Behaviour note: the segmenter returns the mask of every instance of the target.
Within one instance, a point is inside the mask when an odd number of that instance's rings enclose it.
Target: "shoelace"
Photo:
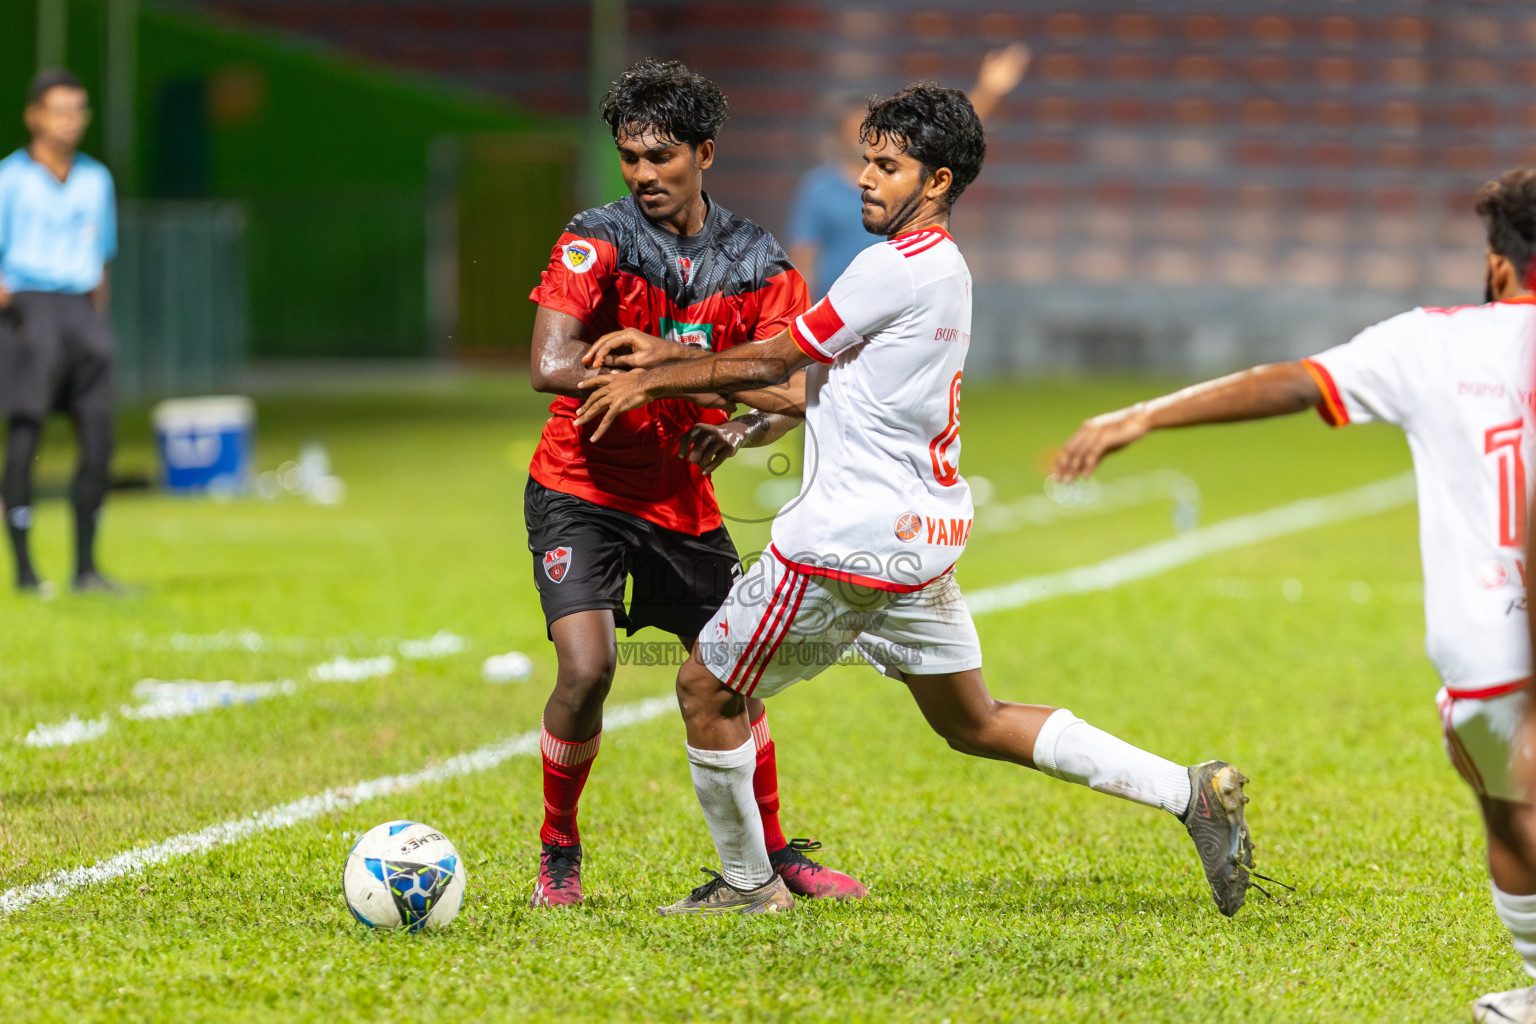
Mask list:
[[[708,868],[699,869],[707,875],[712,876],[710,881],[692,890],[689,896],[689,900],[702,902],[712,895],[721,887],[730,887],[721,874]]]
[[[1296,887],[1259,873],[1249,868],[1249,876],[1248,887],[1257,889],[1268,899],[1274,902],[1277,898],[1251,879],[1258,878],[1284,888],[1292,892],[1296,892]]]
[[[549,878],[548,888],[557,890],[569,887],[571,876],[579,869],[580,861],[577,856],[560,852],[561,848],[555,847],[554,852],[550,852],[543,871]]]
[[[780,862],[774,866],[778,868],[793,866],[812,873],[823,871],[823,866],[806,857],[805,853],[820,850],[823,845],[818,841],[802,838],[793,838],[787,846],[776,852],[773,858]]]

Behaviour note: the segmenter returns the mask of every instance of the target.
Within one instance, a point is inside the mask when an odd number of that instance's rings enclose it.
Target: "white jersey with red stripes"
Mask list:
[[[1426,650],[1452,697],[1490,696],[1532,674],[1524,585],[1524,551],[1536,433],[1532,429],[1532,387],[1536,372],[1536,299],[1524,297],[1478,306],[1415,309],[1365,330],[1353,340],[1305,361],[1325,394],[1320,413],[1334,425],[1382,420],[1399,426],[1407,435],[1416,475],[1427,632]]]
[[[969,487],[959,473],[961,378],[971,332],[971,277],[954,239],[943,228],[931,227],[883,241],[864,250],[834,284],[825,298],[791,324],[794,342],[816,362],[807,372],[805,476],[800,494],[776,517],[771,535],[778,558],[801,571],[897,592],[911,592],[942,576],[962,554],[973,516]]]

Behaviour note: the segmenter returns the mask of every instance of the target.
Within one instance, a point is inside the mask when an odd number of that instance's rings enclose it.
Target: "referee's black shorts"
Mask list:
[[[739,570],[739,556],[724,526],[696,536],[663,528],[639,517],[548,488],[530,478],[525,489],[525,516],[534,575],[547,625],[576,611],[612,609],[616,622],[630,634],[647,625],[687,639],[696,636],[724,601]],[[633,580],[629,610],[624,604],[626,576]]]
[[[75,415],[110,414],[112,407],[112,370],[117,341],[107,321],[98,313],[88,294],[20,291],[13,294],[11,305],[0,313],[0,410],[7,418],[22,417],[41,421],[52,411],[64,411]]]

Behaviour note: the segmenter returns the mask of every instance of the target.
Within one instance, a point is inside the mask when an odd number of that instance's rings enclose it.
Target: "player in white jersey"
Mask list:
[[[957,750],[1039,769],[1046,774],[1166,810],[1181,818],[1195,840],[1215,901],[1224,914],[1236,913],[1247,889],[1253,854],[1243,815],[1243,776],[1217,760],[1186,768],[1131,746],[1054,707],[995,701],[982,679],[980,641],[952,571],[970,531],[972,502],[959,470],[959,394],[971,323],[971,275],[946,225],[952,204],[978,173],[986,149],[981,126],[963,93],[933,85],[915,85],[871,105],[863,126],[867,165],[860,179],[865,227],[889,239],[864,251],[818,304],[777,336],[712,356],[627,331],[598,341],[588,356],[594,364],[643,369],[591,378],[581,421],[601,420],[593,439],[623,411],[671,393],[749,391],[783,383],[804,366],[807,467],[801,493],[775,520],[772,546],[744,575],[704,631],[677,679],[695,787],[722,863],[722,872],[662,913],[750,912],[785,908],[794,902],[769,864],[752,793],[753,744],[745,711],[746,696],[767,697],[841,659],[853,649],[906,684],[928,722]]]
[[[1486,304],[1447,309],[1418,307],[1367,329],[1349,342],[1299,362],[1263,366],[1088,420],[1060,452],[1055,469],[1063,481],[1091,474],[1103,457],[1160,428],[1261,418],[1315,408],[1331,426],[1384,420],[1407,434],[1416,474],[1428,652],[1443,684],[1437,697],[1448,757],[1476,794],[1485,819],[1494,903],[1530,973],[1536,977],[1536,860],[1525,854],[1513,821],[1529,796],[1512,769],[1512,745],[1528,700],[1524,689],[1531,672],[1531,646],[1525,610],[1524,559],[1533,452],[1532,385],[1536,372],[1536,300],[1531,283],[1536,267],[1536,169],[1510,171],[1485,187],[1476,208],[1488,228]],[[1475,1020],[1536,1022],[1536,986],[1485,996],[1473,1005]]]

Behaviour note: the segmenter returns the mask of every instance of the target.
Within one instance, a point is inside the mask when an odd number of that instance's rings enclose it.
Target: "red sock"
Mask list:
[[[788,846],[778,819],[780,803],[779,798],[774,744],[771,738],[765,712],[751,727],[757,752],[757,762],[753,781],[755,798],[762,820],[766,848],[770,854]]]
[[[586,741],[577,743],[562,740],[550,734],[547,730],[542,730],[541,743],[545,816],[540,833],[541,841],[566,846],[579,843],[579,831],[577,823],[578,802],[600,744],[601,731]]]

